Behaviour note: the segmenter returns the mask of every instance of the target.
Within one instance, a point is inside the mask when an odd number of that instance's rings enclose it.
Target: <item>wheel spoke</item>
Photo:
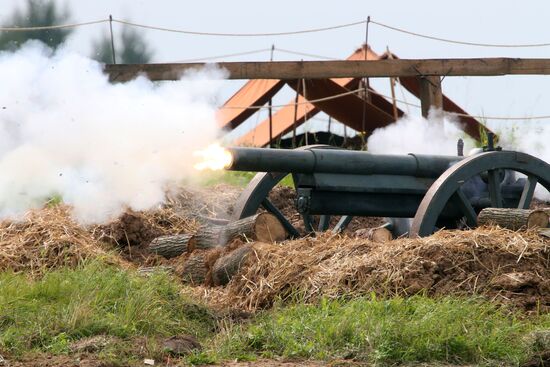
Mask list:
[[[503,206],[502,196],[500,186],[499,174],[498,170],[488,170],[488,184],[489,194],[491,202],[491,206],[497,208],[502,208]]]
[[[353,218],[354,217],[349,215],[345,215],[341,217],[339,221],[333,229],[333,233],[341,233],[347,226],[351,221]]]
[[[300,237],[300,233],[298,231],[286,218],[278,208],[273,205],[269,199],[265,198],[264,199],[261,204],[267,211],[276,216],[283,226],[287,231],[292,238]]]
[[[313,226],[313,218],[311,215],[307,214],[302,214],[303,219],[304,223],[304,227],[306,232],[309,233],[314,233],[315,231],[314,227]]]
[[[528,176],[528,177],[521,196],[518,207],[520,209],[528,209],[531,203],[534,193],[535,188],[538,182],[537,178],[534,176]]]
[[[329,226],[331,218],[331,216],[329,215],[321,215],[319,220],[318,229],[319,232],[323,232],[327,230]]]
[[[466,218],[466,224],[471,228],[477,226],[477,216],[475,211],[473,207],[463,192],[461,188],[458,188],[456,192],[453,194],[452,198]]]

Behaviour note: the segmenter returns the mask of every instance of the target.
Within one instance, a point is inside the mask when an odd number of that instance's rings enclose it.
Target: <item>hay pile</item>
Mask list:
[[[34,275],[42,274],[45,270],[66,266],[73,267],[90,258],[103,257],[108,258],[112,261],[127,266],[129,261],[139,265],[154,265],[163,262],[144,250],[151,240],[156,237],[169,234],[195,232],[199,225],[196,213],[210,215],[215,211],[221,211],[223,206],[228,209],[227,203],[223,204],[218,191],[217,195],[208,190],[194,190],[181,189],[167,198],[165,205],[149,211],[139,212],[128,210],[120,217],[106,224],[85,227],[75,222],[70,216],[70,207],[63,205],[51,206],[31,211],[20,221],[7,220],[0,222],[0,270],[27,271]],[[236,194],[230,191],[229,196]],[[113,256],[117,253],[123,256]]]
[[[64,206],[57,206],[30,212],[24,219],[18,222],[6,221],[0,222],[0,270],[26,271],[33,275],[38,275],[49,269],[65,266],[74,267],[86,259],[94,257],[107,257],[107,252],[98,240],[94,239],[91,233],[71,219],[68,208]]]
[[[229,284],[224,296],[224,303],[249,310],[268,307],[280,299],[284,300],[297,296],[306,301],[312,301],[322,296],[334,298],[366,295],[372,292],[385,296],[400,295],[404,296],[424,292],[430,295],[463,294],[478,294],[497,301],[510,302],[527,310],[550,308],[550,239],[538,235],[536,231],[517,232],[496,228],[483,228],[471,231],[441,231],[429,237],[416,239],[400,239],[385,243],[376,243],[359,239],[327,235],[287,242],[277,245],[262,244],[255,247],[255,254],[247,259],[247,263]]]
[[[152,239],[164,235],[195,232],[199,225],[197,221],[179,213],[173,207],[161,207],[154,210],[139,212],[128,210],[117,219],[109,223],[103,225],[95,226],[90,229],[94,237],[101,241],[107,242],[120,248],[135,247],[142,247],[148,245]]]

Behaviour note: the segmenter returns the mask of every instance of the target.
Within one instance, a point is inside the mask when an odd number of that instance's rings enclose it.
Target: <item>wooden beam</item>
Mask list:
[[[546,75],[550,74],[550,59],[481,58],[473,59],[409,59],[354,61],[300,61],[278,62],[219,62],[217,66],[228,71],[228,79],[307,79],[357,77],[397,77],[438,75],[443,76],[490,76],[516,74],[529,75],[535,74]],[[128,81],[141,74],[147,75],[150,80],[177,80],[186,72],[202,68],[209,64],[199,63],[169,63],[165,64],[105,64],[105,71],[112,81]]]
[[[442,110],[443,106],[443,98],[441,86],[441,78],[438,76],[425,76],[425,77],[419,77],[421,89],[420,87],[421,112],[423,117],[428,118],[430,108],[434,108]]]

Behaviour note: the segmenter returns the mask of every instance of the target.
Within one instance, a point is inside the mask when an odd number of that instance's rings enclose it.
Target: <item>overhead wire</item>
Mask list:
[[[110,19],[108,18],[76,23],[72,23],[56,25],[16,27],[0,27],[0,32],[15,32],[30,31],[49,30],[71,28],[103,23],[112,22],[130,26],[153,30],[192,35],[205,36],[236,37],[253,37],[282,36],[322,32],[356,26],[371,23],[392,30],[413,36],[444,42],[472,46],[502,48],[521,48],[544,47],[550,46],[550,42],[518,44],[508,44],[486,43],[456,40],[415,32],[376,21],[369,17],[367,20],[363,20],[331,26],[292,31],[274,32],[249,33],[214,32],[198,31],[157,26],[127,21],[114,18]],[[283,50],[281,51],[297,53],[289,50]],[[319,55],[310,55],[318,58]]]
[[[278,47],[274,50],[284,53],[290,54],[315,58],[329,60],[342,60],[337,58],[326,56],[315,54],[307,53],[285,49],[279,48]]]
[[[99,20],[89,21],[85,22],[64,24],[60,25],[35,26],[21,27],[0,27],[0,31],[5,32],[13,32],[30,31],[51,30],[69,28],[73,28],[90,25],[104,23],[109,22],[109,19],[101,19]]]
[[[113,22],[126,25],[147,29],[192,35],[205,36],[235,37],[254,37],[277,36],[281,36],[321,32],[338,29],[350,27],[366,23],[365,20],[354,22],[331,26],[293,31],[257,33],[234,33],[212,32],[204,32],[179,29],[155,26],[148,25],[116,19],[113,19]]]
[[[260,49],[256,50],[246,51],[235,53],[212,56],[198,58],[179,60],[174,61],[174,63],[185,63],[202,61],[206,61],[219,59],[224,58],[242,56],[256,54],[267,52],[268,52],[272,49],[270,48],[263,48],[265,49]]]
[[[343,97],[348,95],[355,94],[364,90],[364,88],[360,88],[354,90],[330,96],[317,99],[310,100],[302,102],[290,103],[282,105],[273,105],[272,108],[282,108],[288,106],[286,105],[295,106],[306,105],[308,104],[322,102],[331,100]],[[263,109],[270,108],[266,105],[255,105],[251,106],[221,106],[220,109],[259,109],[257,110]]]
[[[375,21],[371,19],[370,22],[374,24],[388,29],[418,37],[449,43],[465,45],[472,46],[484,47],[503,48],[524,48],[545,47],[550,46],[550,43],[543,43],[521,44],[500,44],[484,43],[464,41],[450,39],[429,35],[419,33],[400,28]]]

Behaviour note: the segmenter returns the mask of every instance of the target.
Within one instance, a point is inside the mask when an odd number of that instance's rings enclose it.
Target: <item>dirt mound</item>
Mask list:
[[[68,208],[63,206],[58,206],[30,212],[25,219],[17,222],[6,221],[0,222],[0,270],[27,271],[34,275],[41,274],[46,270],[63,266],[74,267],[85,259],[93,257],[107,257],[107,252],[99,241],[94,238],[91,233],[71,219]]]
[[[107,224],[98,226],[92,229],[95,237],[102,241],[110,243],[123,249],[129,247],[142,247],[148,245],[152,239],[163,235],[193,232],[197,229],[198,225],[196,221],[176,212],[172,207],[163,207],[155,210],[141,212],[137,212],[129,210],[117,219]]]
[[[214,210],[221,210],[224,196],[223,192],[227,189],[227,196],[235,195],[236,190],[220,187],[213,192],[209,189],[191,191],[183,189],[169,196],[166,204],[156,209],[142,212],[137,212],[129,210],[120,217],[107,224],[85,227],[75,222],[70,215],[70,208],[63,205],[42,208],[29,212],[22,221],[0,221],[0,270],[29,271],[33,274],[41,274],[44,270],[65,266],[74,267],[86,259],[97,257],[110,257],[113,261],[127,264],[124,260],[143,265],[155,265],[166,262],[161,259],[148,253],[146,247],[152,239],[161,235],[195,232],[200,224],[196,212],[211,216]],[[122,258],[110,255],[113,251],[121,254]]]
[[[400,239],[385,243],[378,243],[341,236],[327,235],[288,242],[277,245],[262,245],[257,247],[255,256],[249,257],[247,263],[228,285],[224,295],[226,304],[252,310],[271,306],[278,299],[284,300],[299,293],[307,302],[322,297],[354,297],[374,293],[387,296],[407,296],[422,292],[435,296],[451,294],[464,295],[478,294],[493,300],[516,304],[526,310],[550,310],[550,239],[538,235],[537,231],[517,232],[493,228],[482,228],[471,231],[441,231],[429,237],[414,239]]]

